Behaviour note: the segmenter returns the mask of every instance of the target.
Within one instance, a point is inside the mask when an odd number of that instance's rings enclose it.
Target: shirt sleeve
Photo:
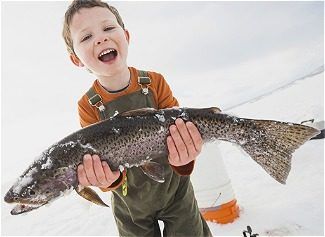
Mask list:
[[[191,175],[192,171],[193,172],[195,161],[191,161],[191,162],[185,165],[181,166],[175,166],[171,165],[172,169],[178,174],[182,176],[187,176]]]
[[[158,109],[170,108],[175,106],[179,106],[179,104],[176,98],[174,97],[172,92],[168,84],[164,78],[161,74],[158,74],[157,79],[156,91],[157,91],[157,100]]]
[[[126,176],[126,170],[124,170],[124,171],[120,173],[120,177],[110,186],[106,188],[99,188],[104,192],[115,190],[122,185],[122,184],[125,180]]]

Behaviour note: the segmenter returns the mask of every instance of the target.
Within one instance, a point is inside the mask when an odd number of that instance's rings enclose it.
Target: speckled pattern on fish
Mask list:
[[[193,122],[197,127],[205,143],[217,140],[222,140],[237,144],[271,176],[280,183],[285,184],[291,167],[291,158],[294,151],[312,137],[320,133],[317,129],[302,125],[269,120],[259,120],[240,118],[223,113],[216,107],[199,109],[191,108],[177,108],[157,110],[147,109],[132,111],[117,115],[107,120],[86,127],[70,135],[48,148],[20,177],[5,196],[5,202],[18,204],[10,213],[18,214],[38,208],[61,196],[66,190],[77,189],[78,183],[76,169],[82,161],[84,154],[98,154],[102,160],[107,161],[112,170],[118,170],[119,168],[140,167],[160,164],[152,161],[156,159],[167,159],[168,154],[166,139],[169,134],[169,128],[177,118]],[[164,182],[163,171],[156,167],[152,169],[143,169],[144,173],[156,181]]]

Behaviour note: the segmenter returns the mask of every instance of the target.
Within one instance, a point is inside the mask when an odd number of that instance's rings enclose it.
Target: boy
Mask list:
[[[198,208],[189,176],[194,168],[195,159],[200,152],[202,145],[202,138],[193,123],[189,122],[185,123],[179,118],[170,128],[170,135],[167,139],[169,154],[168,159],[157,159],[165,167],[165,183],[159,183],[148,178],[137,166],[123,171],[112,171],[106,162],[101,162],[98,155],[85,155],[83,163],[78,168],[78,178],[81,185],[88,186],[96,186],[105,191],[113,191],[112,202],[114,215],[120,236],[161,236],[158,220],[164,221],[164,236],[212,236],[210,231]],[[78,0],[72,2],[65,15],[63,36],[69,52],[71,61],[77,66],[86,68],[97,77],[92,87],[78,102],[78,107],[81,126],[84,127],[121,112],[147,107],[157,108],[158,109],[179,106],[163,76],[154,72],[139,71],[132,67],[128,67],[126,62],[127,58],[130,35],[116,9],[103,2],[96,0],[89,1]]]

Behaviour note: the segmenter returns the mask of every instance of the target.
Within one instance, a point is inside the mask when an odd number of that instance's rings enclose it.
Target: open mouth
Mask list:
[[[47,203],[31,204],[18,203],[11,211],[10,213],[13,215],[16,215],[31,211],[40,207],[46,204]]]
[[[110,48],[111,49],[106,49],[99,54],[98,59],[103,62],[109,62],[113,60],[117,57],[118,53],[117,50]]]
[[[46,200],[30,200],[15,198],[10,198],[10,196],[6,194],[5,201],[8,203],[15,205],[13,209],[12,209],[10,213],[13,215],[17,215],[23,213],[31,211],[40,207],[48,203]]]

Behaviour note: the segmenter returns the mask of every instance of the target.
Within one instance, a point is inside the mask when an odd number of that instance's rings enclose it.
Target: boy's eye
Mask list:
[[[104,31],[109,31],[114,29],[116,27],[106,27],[105,26]]]
[[[83,42],[91,38],[91,35],[88,35],[84,36],[81,40],[81,42]]]

